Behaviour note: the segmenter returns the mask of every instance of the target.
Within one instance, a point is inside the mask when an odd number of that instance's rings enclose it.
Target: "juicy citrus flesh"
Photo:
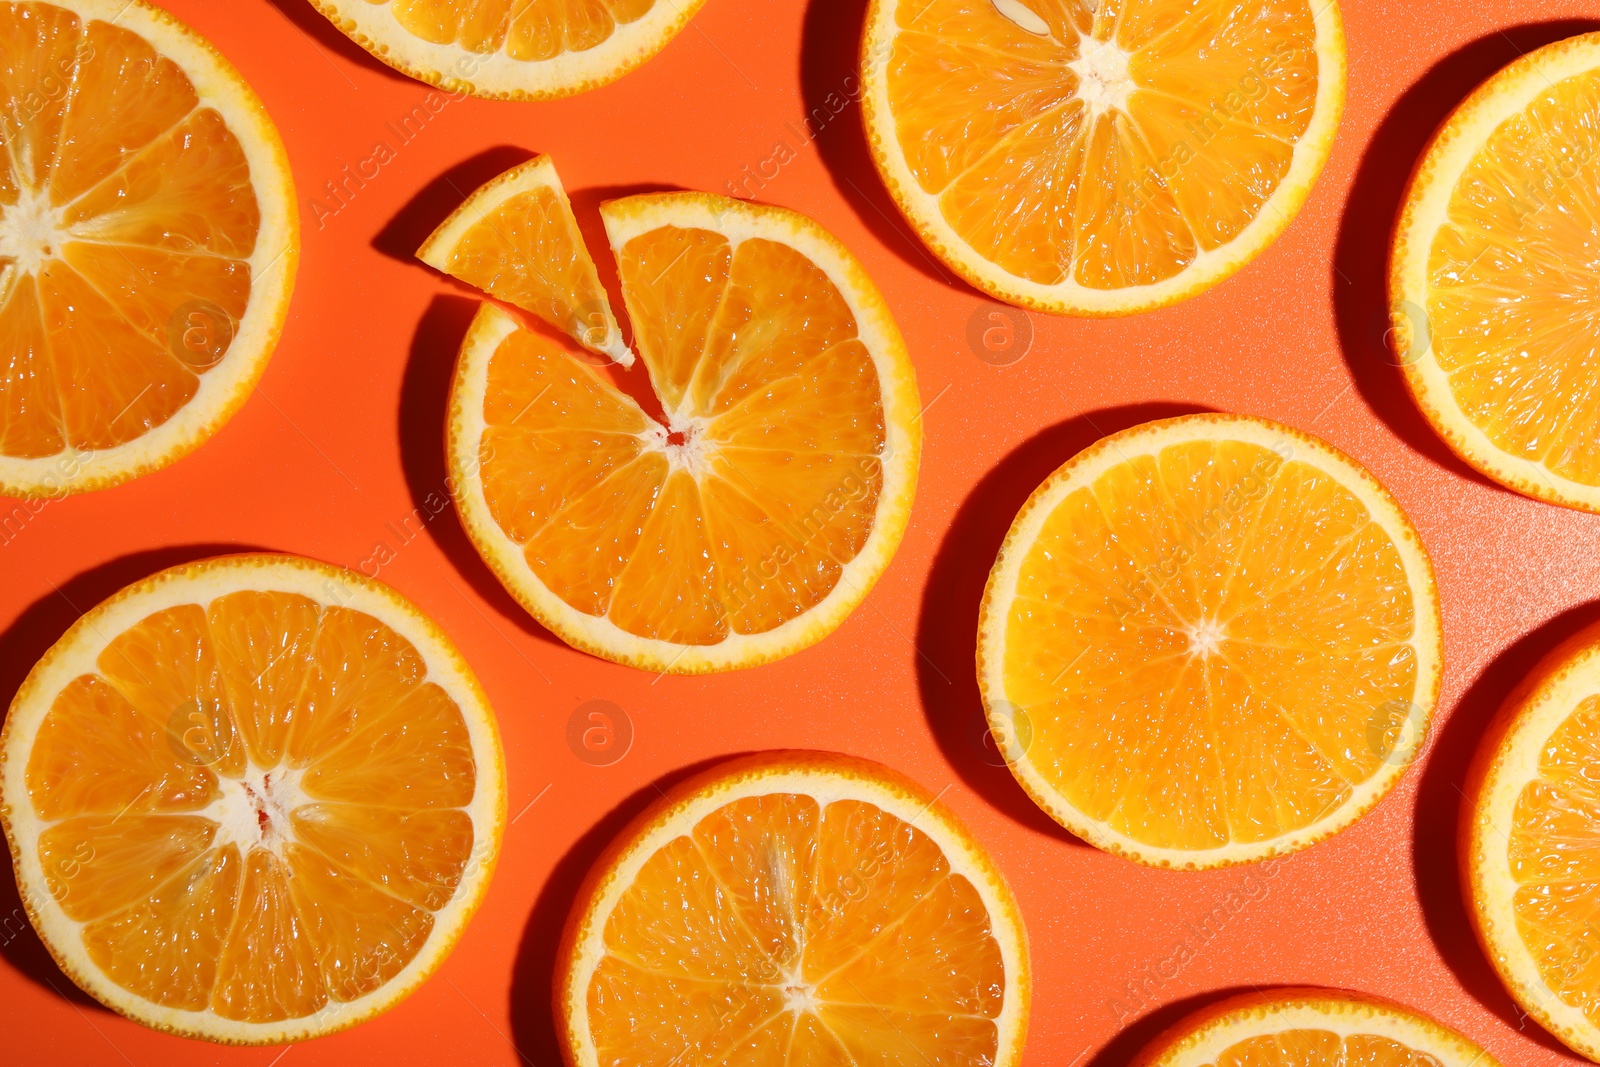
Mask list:
[[[1292,438],[1275,445],[1227,438],[1225,428],[1216,439],[1183,440],[1146,452],[1129,430],[1100,474],[1062,496],[1023,550],[1010,607],[993,624],[1003,630],[1002,691],[986,691],[992,722],[1018,733],[1012,755],[1054,799],[1070,807],[1076,832],[1105,828],[1137,859],[1142,848],[1194,855],[1273,843],[1314,826],[1346,807],[1367,783],[1403,764],[1432,703],[1417,650],[1431,629],[1419,621],[1410,572],[1392,533],[1365,502]]]
[[[76,929],[90,960],[111,982],[154,1004],[252,1024],[301,1019],[380,989],[407,966],[434,930],[434,915],[456,895],[474,849],[473,801],[478,769],[461,708],[428,674],[418,648],[376,617],[290,593],[246,590],[155,612],[113,638],[87,672],[61,690],[39,728],[25,767],[27,796],[42,827],[37,846],[48,892]]]
[[[48,3],[0,3],[0,111],[4,112],[5,151],[0,153],[0,455],[29,459],[122,446],[168,421],[196,395],[202,377],[220,362],[251,297],[253,251],[262,220],[244,151],[217,109],[202,104],[188,75],[136,33]]]
[[[998,1062],[1007,973],[988,909],[972,882],[952,868],[938,844],[918,827],[866,801],[774,792],[740,798],[711,811],[645,859],[605,920],[602,953],[581,993],[587,1005],[589,1036],[600,1064],[878,1064],[928,1062],[977,1065]]]
[[[1600,69],[1550,83],[1525,109],[1502,122],[1475,153],[1453,188],[1444,222],[1434,234],[1428,251],[1426,313],[1432,352],[1464,417],[1500,450],[1583,486],[1600,486],[1600,392],[1594,388],[1600,318],[1600,242],[1593,220],[1600,217],[1600,135],[1593,118],[1600,109]]]
[[[499,300],[530,313],[569,335],[590,350],[611,356],[624,365],[632,365],[633,355],[624,345],[606,293],[564,191],[547,156],[538,156],[480,188],[452,215],[418,251],[418,257],[443,272]]]
[[[885,76],[893,128],[911,175],[955,233],[978,256],[1014,276],[1047,286],[1069,280],[1096,291],[1151,285],[1175,277],[1239,236],[1260,213],[1283,181],[1317,108],[1319,69],[1317,24],[1308,0],[1214,0],[1192,5],[1152,0],[1122,4],[1050,3],[1039,0],[938,0],[925,4],[897,4]]]
[[[1516,798],[1510,829],[1502,848],[1516,890],[1512,899],[1516,928],[1546,986],[1564,1003],[1581,1011],[1590,1022],[1600,1025],[1600,933],[1593,928],[1593,915],[1600,902],[1600,760],[1600,695],[1583,700],[1540,748],[1536,775],[1522,787]]]
[[[597,47],[613,36],[618,26],[633,23],[646,15],[655,5],[655,0],[468,0],[366,0],[370,3],[387,4],[399,25],[417,38],[436,44],[453,45],[477,54],[503,53],[516,61],[540,61],[552,59],[566,52],[583,52]]]
[[[623,296],[666,423],[653,418],[597,370],[541,335],[520,330],[508,335],[490,359],[478,459],[484,496],[497,527],[520,548],[532,573],[561,601],[585,615],[605,618],[630,635],[687,645],[715,645],[734,634],[762,634],[812,610],[831,593],[872,532],[883,483],[885,412],[878,371],[849,304],[831,278],[794,246],[757,236],[734,240],[715,230],[665,225],[640,234],[617,250]]]

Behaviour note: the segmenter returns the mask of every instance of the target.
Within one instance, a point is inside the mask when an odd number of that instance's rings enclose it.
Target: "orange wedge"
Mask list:
[[[291,556],[232,556],[178,567],[128,587],[81,618],[32,670],[13,702],[0,737],[0,812],[23,900],[35,928],[63,971],[98,1000],[143,1025],[232,1045],[292,1042],[346,1028],[394,1006],[441,964],[485,894],[505,822],[503,759],[493,716],[474,676],[439,629],[391,589],[347,571]]]
[[[1406,1007],[1360,993],[1324,989],[1284,988],[1232,997],[1188,1017],[1163,1034],[1136,1058],[1132,1067],[1349,1067],[1499,1067],[1497,1061],[1476,1044],[1429,1018]]]
[[[377,58],[412,77],[446,89],[487,98],[538,100],[576,94],[608,83],[637,68],[661,50],[702,6],[702,0],[371,0],[312,0],[313,4],[341,30]]]
[[[485,304],[464,340],[452,390],[447,438],[454,498],[474,545],[511,592],[545,625],[574,646],[638,668],[686,673],[739,668],[785,656],[823,638],[840,624],[886,568],[907,522],[920,452],[920,412],[913,372],[898,330],[881,296],[853,257],[817,224],[793,212],[698,193],[640,195],[602,205],[601,212],[620,270],[622,293],[661,414],[649,414],[602,371],[546,333],[530,330],[496,306]],[[582,246],[569,247],[564,198],[517,195],[448,242],[429,241],[429,256],[470,280],[484,278],[461,265],[503,257],[492,292],[549,292],[548,282],[583,281],[564,297],[522,301],[558,323],[589,297],[588,272],[568,270]],[[500,232],[541,234],[540,240],[495,244]],[[494,185],[468,205],[499,195]]]
[[[736,760],[691,779],[666,793],[611,845],[581,888],[557,955],[555,1014],[568,1067],[608,1064],[705,1065],[939,1064],[948,1067],[1008,1067],[1020,1063],[1028,1016],[1030,979],[1026,933],[1014,899],[994,864],[964,828],[925,790],[879,764],[824,752],[774,752]]]
[[[1059,314],[1120,315],[1150,310],[1197,294],[1243,268],[1280,234],[1303,205],[1329,154],[1343,104],[1345,64],[1342,24],[1335,0],[1155,0],[1137,5],[1043,0],[872,0],[862,50],[862,104],[873,157],[895,201],[931,249],[968,282],[1002,300]]]
[[[1435,575],[1419,536],[1394,499],[1357,463],[1315,438],[1265,420],[1241,416],[1197,415],[1145,424],[1106,438],[1060,467],[1020,510],[992,570],[981,606],[978,676],[989,723],[1016,777],[1033,799],[1062,825],[1097,846],[1148,865],[1195,869],[1253,861],[1307,847],[1349,825],[1385,795],[1423,745],[1441,682],[1442,636]]]
[[[420,260],[502,301],[533,314],[577,340],[581,345],[628,367],[635,359],[625,343],[552,161],[542,154],[503,174],[475,191],[428,239],[416,254]]]
[[[1600,1062],[1600,933],[1593,920],[1600,903],[1600,741],[1600,627],[1592,627],[1566,642],[1537,666],[1511,696],[1485,734],[1463,791],[1462,874],[1474,925],[1487,955],[1515,1000],[1543,1026],[1580,1054]]]
[[[284,323],[297,262],[299,233],[291,175],[279,136],[255,94],[213,48],[175,18],[141,0],[56,0],[0,6],[0,307],[0,495],[49,496],[110,486],[164,466],[201,445],[240,407],[260,376]]]
[[[1477,89],[1443,124],[1418,165],[1403,204],[1391,255],[1389,284],[1397,351],[1408,386],[1431,424],[1457,454],[1484,475],[1516,491],[1557,504],[1600,512],[1600,391],[1597,387],[1596,316],[1600,314],[1600,288],[1596,284],[1596,219],[1600,217],[1600,133],[1593,120],[1600,103],[1600,32],[1548,45],[1517,60]]]

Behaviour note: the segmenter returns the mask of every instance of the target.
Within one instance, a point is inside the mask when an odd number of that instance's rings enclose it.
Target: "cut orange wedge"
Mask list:
[[[106,487],[166,465],[204,443],[242,404],[263,371],[286,316],[298,255],[298,224],[290,172],[281,142],[259,99],[214,48],[170,15],[141,0],[55,0],[0,5],[0,326],[0,495],[47,496]]]
[[[1462,872],[1474,925],[1488,957],[1515,1000],[1543,1026],[1580,1054],[1600,1062],[1600,932],[1593,919],[1600,902],[1600,705],[1600,626],[1577,634],[1538,665],[1511,696],[1484,736],[1463,792]]]
[[[533,314],[577,340],[581,345],[628,367],[635,359],[625,343],[552,161],[542,154],[507,172],[475,191],[428,239],[416,254],[420,260],[502,301]]]
[[[1430,423],[1457,454],[1482,474],[1519,492],[1554,503],[1600,513],[1600,374],[1596,371],[1600,288],[1596,283],[1596,219],[1600,217],[1600,133],[1593,118],[1600,107],[1600,32],[1548,45],[1517,60],[1480,87],[1445,121],[1422,158],[1404,201],[1391,256],[1389,284],[1398,356],[1408,385]]]
[[[1364,994],[1329,989],[1283,988],[1232,997],[1199,1012],[1173,1026],[1135,1059],[1133,1067],[1353,1067],[1500,1067],[1495,1059],[1475,1043],[1412,1009]]]
[[[297,1041],[348,1027],[394,1006],[441,964],[485,893],[504,825],[504,766],[496,726],[483,692],[446,636],[389,588],[340,569],[289,556],[231,556],[175,568],[129,587],[81,618],[33,669],[12,703],[0,741],[0,812],[27,914],[62,970],[106,1006],[158,1030],[238,1045]]]
[[[473,543],[511,592],[546,626],[577,648],[651,671],[701,672],[749,666],[793,653],[833,631],[875,583],[897,547],[908,517],[920,451],[920,414],[914,377],[904,344],[882,298],[852,256],[817,224],[792,212],[699,193],[638,195],[601,206],[638,347],[662,412],[653,417],[595,366],[547,333],[528,329],[498,307],[485,304],[463,343],[450,402],[448,445],[454,497]],[[559,323],[588,296],[587,272],[571,272],[564,198],[543,194],[509,199],[479,227],[467,226],[437,259],[470,280],[483,279],[458,249],[476,244],[488,264],[499,231],[547,235],[546,239],[508,243],[491,292],[544,292],[576,277],[581,288],[554,299],[520,300]],[[550,255],[555,267],[522,261],[522,254]]]
[[[637,68],[661,50],[681,30],[706,0],[311,0],[339,29],[379,59],[412,77],[449,90],[489,98],[538,100],[576,94],[608,83]]]
[[[1194,296],[1244,267],[1284,230],[1302,205],[1328,157],[1342,108],[1345,79],[1343,28],[1334,0],[1155,0],[1138,4],[1027,0],[872,0],[862,50],[862,103],[873,159],[898,205],[933,251],[971,284],[1003,300],[1051,312],[1090,315],[1131,314]]]
[[[1031,993],[1028,948],[1021,916],[1003,877],[969,833],[927,791],[877,763],[827,753],[776,752],[735,760],[671,789],[615,841],[581,888],[557,955],[555,1012],[568,1067],[598,1067],[603,1064],[706,1065],[940,1064],[946,1067],[1007,1067],[1020,1063]]]
[[[1035,491],[1018,514],[992,570],[981,606],[978,677],[991,730],[1020,784],[1055,820],[1093,844],[1144,864],[1193,869],[1253,861],[1307,847],[1347,826],[1384,797],[1423,745],[1441,682],[1442,636],[1435,574],[1418,535],[1393,498],[1356,462],[1313,437],[1265,420],[1239,416],[1198,415],[1150,423],[1105,438],[1061,467]]]

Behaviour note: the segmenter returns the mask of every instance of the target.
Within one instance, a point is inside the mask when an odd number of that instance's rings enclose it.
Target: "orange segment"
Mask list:
[[[608,355],[626,367],[634,359],[624,342],[563,188],[548,157],[537,156],[480,188],[431,235],[416,254],[424,262],[494,297],[533,314],[566,333],[590,350]]]
[[[991,722],[1000,737],[1013,720],[1027,720],[1025,748],[1008,754],[1023,786],[1058,820],[1093,843],[1143,862],[1191,867],[1235,862],[1305,845],[1345,825],[1381,797],[1413,754],[1439,682],[1439,631],[1432,570],[1405,515],[1365,472],[1318,441],[1257,419],[1195,416],[1135,428],[1108,439],[1066,464],[1036,492],[1015,523],[985,592],[979,674]]]
[[[0,453],[29,459],[53,456],[62,450],[64,443],[61,418],[61,400],[48,350],[36,278],[19,276],[12,272],[0,288]],[[6,270],[5,264],[0,262],[0,271]]]
[[[390,65],[415,78],[450,89],[489,98],[542,99],[571,95],[608,83],[647,61],[680,30],[705,0],[690,0],[682,4],[661,0],[314,0],[315,5],[348,36]]]
[[[110,485],[164,465],[202,443],[241,404],[276,342],[297,259],[298,236],[291,184],[281,145],[254,94],[204,41],[142,0],[115,7],[102,0],[53,0],[0,5],[0,112],[10,116],[0,178],[0,490],[12,495],[52,495]]]
[[[1593,387],[1596,325],[1600,320],[1600,289],[1593,272],[1600,253],[1592,219],[1600,209],[1600,136],[1591,119],[1600,102],[1600,36],[1592,34],[1547,46],[1514,63],[1479,88],[1442,126],[1408,190],[1391,257],[1390,288],[1398,325],[1416,321],[1402,332],[1400,356],[1409,386],[1433,426],[1470,465],[1514,490],[1568,506],[1600,511],[1600,398]]]
[[[217,962],[233,924],[238,896],[240,860],[238,847],[231,845],[206,852],[200,860],[158,886],[148,898],[114,914],[84,925],[84,944],[93,962],[119,985],[159,1005],[193,1011],[205,1010],[216,982]]]
[[[519,329],[500,313],[482,313],[464,345],[452,410],[451,456],[473,540],[511,589],[540,619],[575,645],[638,665],[677,670],[722,669],[790,652],[816,637],[791,638],[783,630],[822,635],[816,621],[863,594],[901,520],[884,517],[908,501],[918,445],[909,370],[879,300],[851,260],[807,219],[699,194],[638,196],[601,207],[617,257],[623,296],[662,416],[654,420],[611,379],[550,340]],[[492,196],[500,178],[468,201]]]
[[[937,254],[975,285],[1002,299],[1065,314],[1126,314],[1165,305],[1214,285],[1258,255],[1298,210],[1326,159],[1342,105],[1344,70],[1342,31],[1337,6],[1300,0],[1186,3],[1179,0],[1094,5],[943,0],[927,3],[875,0],[862,51],[864,111],[875,161],[901,209]]]
[[[995,1065],[1018,1062],[1029,983],[1022,930],[1008,893],[988,862],[929,795],[875,764],[825,754],[775,753],[738,762],[678,787],[624,835],[609,865],[593,875],[563,938],[557,999],[573,1061],[589,1051],[615,1063],[707,1062],[770,1065],[814,1063]]]
[[[437,966],[482,894],[504,815],[499,751],[481,694],[441,635],[397,595],[347,572],[286,557],[233,557],[178,568],[125,591],[79,623],[26,683],[5,728],[6,767],[26,766],[4,776],[6,833],[23,851],[22,884],[42,886],[49,904],[31,917],[68,973],[93,994],[135,1018],[185,1033],[230,1042],[285,1042],[347,1026],[394,1003],[420,979],[397,981],[418,959],[423,974]],[[75,672],[51,694],[37,680],[60,666]],[[159,1005],[194,1012],[180,1027],[154,1011]]]

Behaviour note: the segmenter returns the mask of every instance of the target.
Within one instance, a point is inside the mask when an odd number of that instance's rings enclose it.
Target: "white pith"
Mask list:
[[[299,788],[305,769],[281,766],[265,770],[248,761],[241,779],[218,778],[222,796],[198,814],[219,825],[212,847],[236,846],[242,856],[259,847],[283,860],[286,848],[295,838],[290,817],[294,809],[313,801]]]
[[[1067,65],[1079,78],[1078,96],[1087,105],[1091,118],[1108,110],[1126,110],[1128,96],[1137,87],[1130,74],[1130,55],[1113,41],[1101,41],[1085,36],[1080,43],[1080,57]]]
[[[79,985],[111,1008],[153,1028],[235,1045],[289,1042],[345,1028],[385,1010],[412,992],[442,962],[480,901],[496,862],[505,819],[505,770],[497,727],[480,686],[447,638],[411,604],[386,587],[340,568],[289,556],[241,556],[175,568],[132,586],[82,617],[34,668],[14,699],[0,738],[0,803],[25,909],[54,957]],[[240,589],[278,591],[303,595],[323,605],[346,607],[375,617],[413,644],[426,667],[425,680],[440,685],[461,710],[478,770],[477,789],[466,811],[473,823],[474,851],[452,898],[434,914],[433,930],[411,961],[384,986],[351,1001],[331,1001],[312,1016],[255,1024],[156,1004],[110,981],[90,957],[80,935],[82,923],[68,917],[50,891],[39,853],[39,839],[48,826],[34,811],[24,775],[34,739],[58,694],[79,676],[96,672],[99,655],[117,635],[152,614],[178,605],[201,604]],[[301,772],[280,767],[269,770],[251,766],[237,782],[218,775],[222,797],[196,813],[219,824],[213,848],[228,842],[240,844],[242,858],[250,847],[263,847],[279,856],[290,840],[288,813],[308,799],[299,787]]]
[[[299,223],[292,178],[282,142],[261,102],[235,69],[203,39],[171,15],[144,0],[49,0],[53,5],[76,13],[82,19],[103,21],[141,36],[159,53],[179,67],[192,83],[202,107],[216,110],[236,138],[248,163],[261,220],[255,248],[247,260],[251,277],[250,300],[223,358],[199,377],[198,389],[188,402],[161,425],[121,445],[96,451],[66,448],[54,456],[27,458],[0,455],[0,496],[47,497],[107,487],[165,466],[196,448],[219,429],[243,403],[264,370],[282,328],[298,264]],[[28,256],[64,233],[54,216],[35,205],[9,223],[12,238]],[[0,266],[0,299],[5,299],[6,270]],[[86,220],[76,228],[87,231],[94,220]],[[4,149],[0,147],[0,166],[5,165]]]
[[[1325,443],[1283,426],[1247,416],[1207,415],[1182,418],[1140,427],[1102,440],[1065,464],[1034,492],[1017,516],[991,573],[981,613],[979,643],[979,682],[990,726],[997,736],[1011,736],[1014,707],[1006,686],[1006,644],[1022,566],[1049,518],[1068,495],[1094,483],[1110,469],[1185,441],[1245,441],[1275,452],[1286,459],[1312,464],[1357,498],[1387,534],[1403,562],[1412,593],[1414,627],[1411,645],[1416,658],[1414,704],[1423,728],[1403,730],[1389,756],[1366,781],[1354,784],[1346,801],[1311,824],[1276,838],[1255,842],[1232,842],[1215,849],[1189,850],[1149,845],[1079,811],[1033,763],[1028,751],[1019,751],[1007,764],[1032,798],[1062,825],[1094,845],[1148,865],[1193,868],[1251,862],[1303,848],[1343,828],[1386,794],[1427,741],[1426,723],[1432,714],[1442,673],[1442,635],[1433,570],[1421,543],[1397,504],[1371,475]],[[1227,637],[1214,622],[1198,620],[1190,626],[1190,655],[1202,657],[1218,653]]]
[[[0,207],[0,260],[10,259],[19,273],[36,276],[47,261],[53,258],[63,241],[70,237],[71,231],[62,224],[62,209],[55,206],[47,192],[32,189],[24,182],[19,189],[15,203]],[[0,295],[6,291],[0,285]]]

